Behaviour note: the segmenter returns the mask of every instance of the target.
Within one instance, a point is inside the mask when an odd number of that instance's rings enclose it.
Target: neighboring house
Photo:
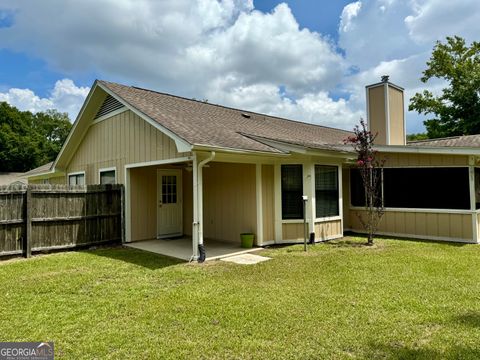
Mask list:
[[[0,186],[11,185],[19,185],[19,186],[28,184],[27,183],[27,179],[23,177],[25,173],[13,172],[0,172]]]
[[[23,177],[28,179],[28,183],[35,184],[65,184],[65,174],[62,172],[55,172],[53,169],[53,162],[50,162],[31,170],[23,174]]]
[[[58,157],[51,166],[29,178],[32,183],[45,181],[78,184],[121,183],[125,185],[126,242],[186,235],[191,236],[194,256],[198,256],[198,245],[203,244],[204,238],[239,243],[239,233],[254,232],[258,246],[304,241],[302,195],[307,195],[306,216],[309,232],[314,232],[316,241],[340,238],[346,230],[362,231],[356,212],[362,210],[362,188],[356,172],[350,170],[357,154],[343,142],[352,132],[289,120],[188,99],[144,89],[96,80]],[[464,242],[478,242],[477,194],[479,174],[476,167],[480,150],[476,142],[468,137],[405,144],[404,98],[403,89],[386,81],[367,87],[367,110],[370,129],[378,133],[377,148],[386,161],[382,186],[387,211],[378,232],[389,235]]]

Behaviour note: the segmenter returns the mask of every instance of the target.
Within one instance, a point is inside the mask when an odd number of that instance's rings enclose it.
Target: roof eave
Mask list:
[[[440,147],[426,146],[415,146],[393,145],[375,145],[375,150],[386,153],[403,153],[436,154],[464,155],[473,155],[480,156],[480,148],[476,147],[448,147],[444,146]]]

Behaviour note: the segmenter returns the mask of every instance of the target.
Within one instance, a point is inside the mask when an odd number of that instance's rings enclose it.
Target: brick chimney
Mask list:
[[[378,145],[406,145],[406,139],[405,117],[404,106],[404,89],[390,82],[388,74],[381,77],[381,82],[366,86],[367,112],[367,122],[369,130],[378,134],[375,143]]]

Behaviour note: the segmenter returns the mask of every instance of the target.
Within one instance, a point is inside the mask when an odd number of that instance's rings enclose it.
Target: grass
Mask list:
[[[315,245],[305,254],[301,245],[266,250],[261,253],[274,259],[251,267],[218,261],[199,265],[190,265],[157,255],[131,249],[117,248],[52,254],[0,263],[0,341],[55,341],[56,358],[77,359],[171,358],[218,359],[289,359],[293,358],[384,359],[480,358],[480,246],[379,239],[374,247],[358,246],[364,239],[347,238],[339,241]]]

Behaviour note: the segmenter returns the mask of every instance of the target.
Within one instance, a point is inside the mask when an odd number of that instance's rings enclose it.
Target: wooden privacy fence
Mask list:
[[[32,251],[60,249],[118,241],[122,241],[124,236],[124,192],[123,185],[93,185],[85,186],[51,185],[0,186],[0,255],[7,255],[22,254],[28,258]]]

